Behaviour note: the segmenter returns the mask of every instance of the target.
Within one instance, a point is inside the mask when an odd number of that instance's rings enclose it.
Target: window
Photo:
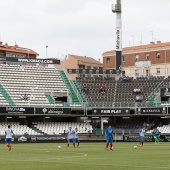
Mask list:
[[[157,52],[156,55],[156,59],[160,59],[160,52]]]
[[[148,68],[146,71],[146,76],[149,76],[150,72],[150,70]]]
[[[135,72],[135,76],[138,77],[139,75],[138,69],[136,69]]]
[[[87,69],[91,69],[91,66],[87,66]]]
[[[146,60],[149,60],[149,54],[147,52],[146,56]]]
[[[17,58],[25,58],[25,56],[19,56],[19,54]]]
[[[20,55],[12,54],[7,53],[6,56],[7,57],[16,57]]]
[[[160,74],[160,68],[156,68],[156,73],[159,74]]]
[[[122,71],[122,76],[125,76],[125,71]]]
[[[6,54],[6,57],[11,57],[11,54]]]
[[[122,56],[122,62],[125,62],[125,56]]]
[[[106,58],[106,64],[110,64],[110,58]]]
[[[138,62],[139,60],[139,55],[137,53],[135,57],[135,62]]]
[[[85,65],[79,65],[79,69],[85,69]]]

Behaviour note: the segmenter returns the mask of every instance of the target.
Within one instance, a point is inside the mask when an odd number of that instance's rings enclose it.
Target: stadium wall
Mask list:
[[[12,139],[13,141],[13,143],[52,143],[63,142],[67,143],[66,135],[48,135],[38,136],[34,135],[30,136],[26,136],[22,135],[23,136],[17,136],[17,137]],[[132,134],[130,135],[116,135],[115,139],[114,137],[114,142],[118,141],[121,142],[138,142],[139,140],[139,135],[137,134]],[[88,135],[84,136],[79,135],[79,140],[82,142],[104,142],[105,140],[105,136]],[[170,135],[161,135],[159,139],[160,142],[170,142]],[[153,142],[154,140],[152,135],[145,135],[145,141],[148,142]],[[5,142],[5,138],[4,136],[0,136],[0,143],[4,143]]]

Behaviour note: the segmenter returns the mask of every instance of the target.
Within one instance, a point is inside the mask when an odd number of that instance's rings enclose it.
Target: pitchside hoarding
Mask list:
[[[84,115],[84,111],[78,110],[80,111],[73,110],[70,108],[54,108],[56,107],[48,108],[44,107],[40,108],[28,107],[0,107],[0,112],[1,116],[3,114],[9,114],[7,115],[12,114],[10,115],[15,114],[26,114],[43,115],[75,115],[80,116]]]
[[[12,139],[13,142],[16,143],[47,143],[66,142],[66,134],[62,134],[60,135],[17,135],[17,137]],[[137,134],[132,134],[130,135],[116,135],[116,137],[114,139],[117,141],[134,142],[139,142],[139,135]],[[170,135],[161,135],[159,139],[160,142],[170,142]],[[91,142],[93,140],[99,141],[99,140],[103,141],[101,139],[91,138],[87,137],[87,139],[84,138],[84,134],[82,139],[80,134],[80,136],[79,137],[81,141],[87,141]],[[148,142],[153,142],[153,136],[150,134],[146,135],[145,136],[145,141]],[[0,143],[5,143],[5,137],[4,135],[0,135]]]
[[[5,58],[5,57],[1,58],[0,57],[0,61],[9,62],[17,62],[26,63],[30,63],[45,64],[60,64],[60,60],[56,60],[46,59],[36,59],[26,58],[22,58],[8,57]]]
[[[58,114],[59,115],[66,114],[70,115],[71,113],[71,108],[35,108],[35,114]]]
[[[57,142],[66,141],[66,135],[42,135],[44,136],[38,135],[39,136],[33,135],[17,135],[17,137],[12,139],[13,142],[16,143],[34,143],[38,142],[36,143],[49,142],[47,143],[52,142]],[[0,136],[0,143],[5,143],[5,136]]]
[[[34,108],[32,107],[0,107],[0,114],[34,114]],[[71,113],[71,109],[69,108],[35,108],[35,114],[59,114],[57,115],[62,114],[66,114],[70,115]]]
[[[166,97],[170,96],[170,88],[162,88],[161,87],[160,92],[161,97]]]
[[[97,115],[104,116],[108,115],[106,116],[117,115],[129,115],[130,113],[130,109],[128,108],[113,109],[101,108],[102,109],[97,108],[93,108],[92,111],[92,115]]]
[[[170,142],[170,135],[165,135],[164,137],[164,141],[169,142]]]
[[[137,110],[139,115],[140,114],[151,114],[149,115],[156,114],[167,114],[167,108],[165,107],[161,107],[159,108],[138,108]]]
[[[139,141],[139,135],[135,134],[136,135],[125,135],[124,137],[124,141],[130,141],[128,142],[132,141],[134,142],[135,141]],[[153,136],[151,135],[145,135],[145,141],[151,141],[149,142],[153,141]]]
[[[0,114],[34,114],[34,108],[32,107],[0,107]]]
[[[19,57],[17,62],[29,63],[33,63],[44,64],[60,64],[60,60],[56,60],[42,59],[21,59]]]

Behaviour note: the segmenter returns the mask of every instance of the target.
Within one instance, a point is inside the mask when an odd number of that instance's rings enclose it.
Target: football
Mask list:
[[[58,146],[59,149],[61,149],[61,146]]]
[[[135,144],[134,149],[137,149],[137,146]]]

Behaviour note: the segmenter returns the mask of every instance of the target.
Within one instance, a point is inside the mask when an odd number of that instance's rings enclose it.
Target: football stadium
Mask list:
[[[16,44],[12,46],[0,41],[0,151],[1,155],[0,160],[0,169],[3,170],[52,170],[57,169],[66,170],[108,170],[112,169],[121,170],[170,170],[170,165],[169,161],[170,155],[170,64],[170,42],[164,42],[158,41],[143,45],[122,48],[121,0],[117,0],[116,4],[112,5],[112,12],[116,14],[116,49],[103,52],[103,63],[91,57],[68,54],[63,60],[56,58],[38,58],[38,53],[29,48],[21,47]]]

